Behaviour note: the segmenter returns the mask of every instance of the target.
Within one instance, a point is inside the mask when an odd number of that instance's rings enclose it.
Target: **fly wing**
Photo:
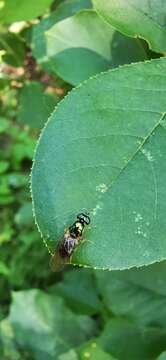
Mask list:
[[[53,272],[57,272],[62,270],[64,266],[67,261],[68,260],[61,257],[58,249],[56,250],[55,250],[54,254],[51,256],[49,264],[51,269]]]
[[[64,243],[66,239],[70,236],[70,233],[68,229],[67,229],[64,234],[64,235],[60,241],[56,249],[55,250],[54,254],[51,256],[50,261],[50,267],[53,272],[57,272],[62,270],[65,265],[66,264],[68,263],[70,259],[70,255],[68,256],[67,257],[65,253],[64,255],[62,250],[64,247]],[[61,248],[61,252],[60,250]]]

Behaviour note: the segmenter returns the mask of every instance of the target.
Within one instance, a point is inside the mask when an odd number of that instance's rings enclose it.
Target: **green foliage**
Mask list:
[[[141,325],[146,325],[166,327],[166,291],[165,287],[166,263],[164,260],[163,262],[154,264],[150,266],[138,269],[134,268],[129,270],[121,271],[104,272],[100,271],[95,272],[99,290],[104,303],[108,310],[116,315],[129,317]]]
[[[94,274],[89,270],[84,270],[84,273],[81,269],[74,272],[72,271],[64,274],[63,282],[59,283],[52,288],[51,291],[56,293],[61,296],[66,300],[66,304],[79,313],[83,313],[87,314],[92,315],[96,314],[101,311],[102,305],[99,299],[96,289]]]
[[[38,63],[42,64],[43,67],[48,71],[52,72],[55,68],[50,67],[48,53],[48,45],[46,40],[46,36],[45,32],[49,30],[52,26],[66,18],[67,18],[73,15],[82,9],[89,8],[91,7],[91,2],[88,0],[66,0],[59,4],[59,5],[56,10],[51,13],[48,17],[41,20],[38,24],[33,26],[32,29],[32,43],[31,41],[32,52]]]
[[[166,335],[166,331],[160,328],[152,327],[139,326],[134,322],[127,319],[117,317],[109,321],[108,321],[105,327],[98,340],[99,345],[107,352],[111,352],[111,354],[120,360],[140,360],[154,359],[165,347]]]
[[[13,301],[9,317],[9,320],[13,326],[14,331],[19,345],[24,349],[31,349],[36,355],[36,359],[54,359],[61,353],[73,346],[77,346],[95,333],[94,321],[86,316],[73,314],[68,308],[66,308],[61,298],[49,295],[38,290],[25,291],[19,292],[13,294]]]
[[[165,100],[166,80],[166,44],[165,1],[83,0],[42,0],[38,1],[12,0],[0,0],[0,229],[0,360],[166,360],[166,248],[165,244],[166,224],[166,132],[166,104]],[[68,259],[69,263],[62,272],[52,273],[49,267],[50,252],[57,251],[56,247],[63,236],[65,229],[74,222],[78,213],[89,211],[91,223],[85,227],[82,240]],[[47,247],[43,245],[35,221]],[[70,266],[78,263],[82,268]],[[68,95],[70,89],[79,83]],[[32,168],[32,181],[29,177]],[[34,208],[32,212],[32,194]]]
[[[28,83],[25,83],[22,89],[21,88],[20,101],[20,106],[18,114],[18,121],[22,123],[26,124],[32,128],[42,128],[46,120],[53,110],[55,106],[58,101],[58,98],[53,95],[46,92],[44,92],[43,88],[39,82],[32,82]]]
[[[104,19],[121,32],[127,36],[138,37],[142,38],[148,41],[148,43],[151,49],[157,52],[166,52],[166,36],[165,21],[166,5],[165,1],[161,0],[158,1],[154,0],[145,0],[141,2],[139,0],[129,1],[128,0],[127,4],[125,0],[93,0],[94,7],[97,11]]]
[[[56,10],[51,13],[48,17],[42,20],[36,25],[35,24],[32,28],[32,41],[31,45],[32,49],[32,52],[38,63],[42,64],[47,69],[52,70],[50,69],[49,68],[49,59],[47,59],[47,43],[45,33],[47,31],[54,25],[58,22],[73,15],[82,9],[87,8],[87,9],[91,7],[91,4],[89,0],[66,0],[59,4],[59,5]]]
[[[166,352],[165,351],[156,359],[159,360],[165,360],[166,358]]]
[[[92,341],[82,346],[81,347],[79,350],[79,356],[80,360],[86,360],[84,359],[89,358],[92,360],[117,360],[109,354],[102,350],[102,348],[94,341]]]
[[[2,56],[2,60],[8,64],[12,65],[13,66],[21,66],[23,62],[25,55],[25,45],[22,39],[17,35],[13,33],[9,32],[5,32],[0,35],[0,51],[4,51],[3,55]]]
[[[10,23],[18,21],[35,19],[34,18],[36,17],[43,14],[48,8],[52,1],[53,0],[42,0],[38,1],[28,0],[30,1],[22,0],[5,0],[0,12],[0,21],[4,22],[5,23]]]
[[[67,15],[63,12],[59,14],[57,11],[34,28],[32,40],[32,45],[33,53],[39,63],[43,65],[48,71],[57,74],[65,80],[74,85],[76,85],[93,75],[106,70],[117,65],[146,59],[148,56],[142,42],[131,39],[125,37],[108,25],[92,10],[83,10],[70,17],[71,13]],[[77,33],[77,37],[74,37],[75,33]],[[63,11],[67,9],[64,6]],[[124,48],[125,52],[121,50]],[[126,51],[128,47],[129,51]]]

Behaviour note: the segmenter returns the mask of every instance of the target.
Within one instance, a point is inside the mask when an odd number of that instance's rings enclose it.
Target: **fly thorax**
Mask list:
[[[84,225],[79,222],[76,222],[75,225],[75,231],[76,231],[78,235],[76,236],[81,236],[83,231],[84,226],[82,226]]]

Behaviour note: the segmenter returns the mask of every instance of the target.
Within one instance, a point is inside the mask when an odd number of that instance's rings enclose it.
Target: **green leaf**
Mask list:
[[[43,91],[43,88],[39,82],[32,82],[28,83],[25,83],[21,91],[20,98],[20,104],[18,116],[18,122],[26,124],[33,128],[40,128],[42,127],[53,110],[58,101],[57,97]]]
[[[166,111],[165,95],[166,83],[165,79],[166,59],[163,58],[149,62],[130,65],[100,75],[88,81],[73,91],[62,101],[49,120],[43,132],[37,147],[32,174],[32,190],[35,214],[37,223],[44,238],[51,251],[58,243],[64,232],[64,228],[71,225],[75,220],[77,214],[86,210],[90,213],[91,225],[85,229],[84,236],[85,242],[77,248],[72,259],[73,263],[108,269],[123,269],[152,263],[166,258],[166,246],[165,242],[166,226],[165,218],[166,208],[165,184],[166,180],[166,129],[159,124]]]
[[[6,172],[7,168],[8,170],[9,164],[7,161],[0,161],[0,174]]]
[[[6,74],[2,73],[0,73],[0,91],[3,91],[8,86],[10,82],[9,78]],[[1,131],[1,123],[0,125],[0,133]],[[1,111],[0,113],[1,115]],[[1,116],[0,118],[1,120]],[[3,58],[3,55],[2,56]]]
[[[3,275],[8,276],[9,274],[9,269],[1,260],[0,263],[0,275]],[[1,238],[0,241],[1,243]]]
[[[17,345],[15,344],[13,331],[10,322],[9,323],[8,319],[5,319],[0,322],[0,355],[2,356],[1,359],[6,360],[21,360],[22,358],[18,351],[17,350]],[[2,355],[1,353],[2,350]]]
[[[29,20],[33,19],[38,16],[43,14],[45,12],[52,2],[52,0],[42,0],[38,1],[28,0],[30,1],[22,0],[4,0],[4,5],[0,11],[0,21],[4,23],[10,23],[18,21]]]
[[[28,176],[22,173],[18,173],[14,172],[12,173],[10,173],[7,178],[9,186],[16,189],[21,187],[25,187],[28,183]]]
[[[80,313],[91,315],[101,312],[101,304],[98,297],[95,284],[95,279],[93,274],[91,270],[87,269],[75,269],[75,271],[71,271],[64,274],[63,282],[57,283],[53,288],[55,293],[65,298],[67,305],[74,311]]]
[[[102,349],[96,342],[92,340],[92,341],[81,346],[79,350],[79,359],[82,360],[88,359],[93,360],[114,360],[116,359],[109,354],[102,350]]]
[[[8,177],[5,173],[3,176],[1,174],[0,185],[0,194],[4,195],[8,195],[10,194],[10,190],[9,186]]]
[[[17,342],[22,348],[29,349],[35,354],[35,359],[47,360],[54,359],[61,353],[66,351],[72,347],[70,346],[77,346],[82,342],[88,339],[95,331],[93,321],[86,316],[76,316],[66,307],[61,299],[57,297],[49,295],[39,290],[31,290],[27,291],[14,292],[13,299],[9,319],[13,327],[15,336]]]
[[[6,132],[7,131],[9,127],[9,123],[7,119],[2,117],[0,117],[0,134]]]
[[[110,320],[106,325],[105,328],[97,341],[97,342],[106,352],[110,352],[114,356],[118,358],[118,360],[147,360],[154,359],[165,348],[166,334],[165,330],[161,330],[160,328],[139,326],[135,323],[126,319],[115,318]]]
[[[141,44],[137,42],[126,39],[120,40],[124,38],[121,34],[120,38],[113,28],[108,25],[92,10],[83,10],[73,16],[59,22],[53,26],[45,33],[47,45],[47,51],[43,53],[43,49],[38,47],[38,55],[36,54],[39,62],[48,61],[48,67],[51,71],[56,73],[65,80],[75,85],[91,76],[108,69],[121,63],[145,59],[147,56]],[[123,41],[130,50],[128,55],[121,58],[117,57],[117,52]]]
[[[35,57],[38,63],[42,64],[45,68],[49,70],[49,64],[47,64],[47,44],[45,35],[45,31],[49,30],[53,25],[62,20],[73,15],[79,11],[84,8],[90,8],[92,3],[88,0],[66,0],[59,4],[55,11],[51,13],[48,17],[41,20],[38,24],[33,26],[32,29],[32,42],[31,44],[33,56]]]
[[[166,352],[165,350],[162,354],[161,353],[159,357],[157,357],[157,360],[166,360]]]
[[[165,287],[166,269],[166,262],[160,262],[147,267],[143,267],[139,269],[133,269],[122,271],[117,271],[107,272],[99,271],[95,272],[100,293],[107,308],[116,315],[126,316],[137,321],[140,325],[149,325],[166,327],[166,291]]]
[[[80,360],[78,357],[77,352],[73,349],[69,350],[69,351],[65,353],[60,355],[58,358],[58,360]]]
[[[1,220],[0,235],[0,245],[1,245],[5,242],[10,241],[13,235],[14,231],[10,222],[10,219],[8,222],[2,221]],[[11,204],[9,203],[14,202],[14,197],[10,196],[4,196],[4,202],[2,201],[3,197],[1,195],[0,197],[0,204],[2,205],[7,204]]]
[[[148,43],[151,49],[157,52],[166,52],[166,32],[165,25],[166,2],[162,0],[157,1],[155,0],[145,0],[140,2],[139,0],[130,1],[122,0],[93,0],[94,7],[97,11],[108,23],[127,36],[138,37],[145,39]]]
[[[25,202],[20,208],[16,214],[14,219],[17,226],[21,228],[21,227],[25,227],[30,228],[33,226],[34,222],[32,212],[32,206],[31,202]]]
[[[4,55],[2,56],[2,60],[8,64],[12,65],[13,66],[21,66],[23,63],[25,55],[25,45],[21,38],[16,34],[9,32],[5,32],[7,33],[2,33],[0,36],[0,50],[4,50]]]

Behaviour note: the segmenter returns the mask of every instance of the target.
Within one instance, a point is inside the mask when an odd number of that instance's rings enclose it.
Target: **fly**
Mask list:
[[[82,239],[82,236],[85,225],[89,225],[90,223],[90,217],[83,213],[81,213],[77,215],[77,219],[69,228],[65,230],[63,237],[60,241],[55,251],[50,260],[50,264],[52,271],[59,271],[63,268],[65,264],[69,262],[72,255],[79,243]]]

